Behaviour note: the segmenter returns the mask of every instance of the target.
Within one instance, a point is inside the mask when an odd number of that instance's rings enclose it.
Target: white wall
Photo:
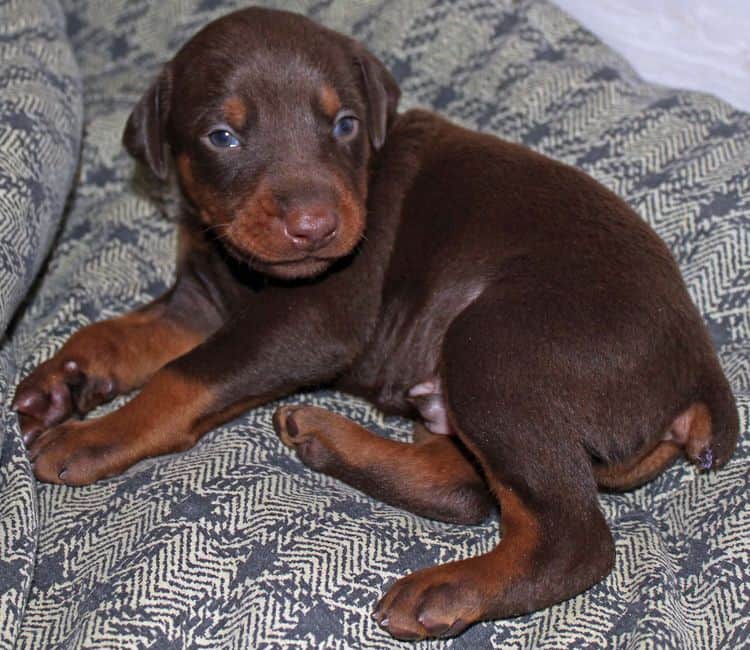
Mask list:
[[[750,111],[750,0],[552,0],[626,58],[644,79],[666,85],[710,92],[740,108]]]

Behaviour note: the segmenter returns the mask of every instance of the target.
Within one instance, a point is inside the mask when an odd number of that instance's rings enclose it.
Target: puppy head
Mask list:
[[[170,157],[175,160],[182,192],[206,226],[212,228],[229,252],[266,274],[285,279],[311,277],[324,271],[333,261],[351,253],[364,232],[369,159],[382,146],[395,113],[400,91],[386,68],[356,41],[321,27],[300,15],[277,11],[250,8],[216,20],[190,40],[166,66],[130,115],[123,138],[127,150],[162,179],[167,177]]]

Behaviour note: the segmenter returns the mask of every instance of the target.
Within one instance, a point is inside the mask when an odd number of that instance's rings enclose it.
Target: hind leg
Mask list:
[[[373,617],[394,636],[403,639],[454,636],[476,621],[514,616],[549,606],[580,593],[605,577],[614,563],[614,543],[598,502],[597,491],[588,456],[580,439],[576,412],[559,399],[561,381],[568,378],[549,361],[549,349],[535,344],[533,326],[520,327],[508,320],[524,312],[492,304],[483,306],[481,297],[451,325],[443,347],[443,382],[451,427],[476,457],[501,508],[502,539],[490,553],[417,571],[395,582],[377,606]],[[487,345],[492,335],[502,346]]]
[[[476,621],[516,616],[548,606],[578,594],[605,577],[611,569],[614,557],[613,540],[597,503],[594,480],[584,478],[585,490],[575,483],[575,475],[586,462],[585,456],[559,446],[556,451],[568,455],[563,472],[548,471],[548,477],[555,485],[544,485],[544,481],[528,481],[513,468],[514,462],[501,461],[490,449],[474,446],[501,509],[502,538],[499,544],[487,554],[420,570],[397,581],[378,604],[372,616],[396,638],[407,639],[455,636]],[[538,459],[544,462],[545,450],[540,448]],[[461,433],[471,445],[473,436]]]
[[[418,424],[415,434],[415,443],[409,444],[380,437],[344,417],[317,407],[299,406],[283,406],[274,414],[274,426],[284,444],[295,450],[301,460],[311,468],[339,479],[380,500],[429,518],[463,524],[478,523],[487,517],[491,506],[491,499],[485,484],[473,466],[449,436],[432,434]]]

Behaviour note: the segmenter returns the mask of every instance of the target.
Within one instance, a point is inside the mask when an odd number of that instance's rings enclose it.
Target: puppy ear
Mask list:
[[[161,180],[166,180],[168,173],[168,169],[165,136],[165,126],[170,107],[172,82],[170,68],[167,64],[136,105],[128,119],[123,135],[123,143],[126,149],[136,160],[149,167],[154,174]]]
[[[362,47],[357,57],[356,61],[361,70],[368,104],[368,128],[370,139],[375,150],[380,150],[385,140],[387,131],[395,117],[400,94],[399,88],[394,78],[382,62]]]

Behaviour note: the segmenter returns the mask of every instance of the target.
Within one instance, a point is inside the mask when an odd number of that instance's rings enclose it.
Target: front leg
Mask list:
[[[213,388],[166,368],[156,373],[140,394],[121,408],[94,420],[67,422],[42,432],[29,447],[29,455],[37,478],[45,482],[81,485],[120,473],[142,458],[180,451],[191,447],[202,431],[200,414],[209,410],[216,401]]]
[[[141,459],[188,449],[207,431],[252,407],[277,398],[304,386],[327,381],[344,369],[356,352],[357,342],[348,336],[353,330],[330,322],[331,314],[340,314],[328,304],[296,298],[296,292],[282,289],[264,297],[262,309],[255,303],[194,349],[162,368],[147,382],[142,391],[120,409],[95,420],[67,423],[46,431],[35,440],[30,450],[36,476],[42,481],[80,485],[120,473]]]
[[[18,412],[24,441],[28,447],[45,430],[66,420],[75,414],[82,416],[101,404],[141,386],[164,365],[194,348],[224,323],[242,291],[237,289],[221,256],[200,227],[187,219],[180,225],[177,279],[172,288],[153,302],[128,314],[90,325],[73,334],[52,359],[41,364],[17,386],[13,406]]]
[[[39,366],[18,385],[13,404],[18,413],[24,441],[29,446],[45,430],[66,420],[74,414],[84,415],[97,406],[141,386],[160,368],[168,362],[195,347],[221,324],[219,311],[210,306],[193,277],[181,276],[169,292],[148,305],[125,315],[90,325],[76,332],[53,357]]]

